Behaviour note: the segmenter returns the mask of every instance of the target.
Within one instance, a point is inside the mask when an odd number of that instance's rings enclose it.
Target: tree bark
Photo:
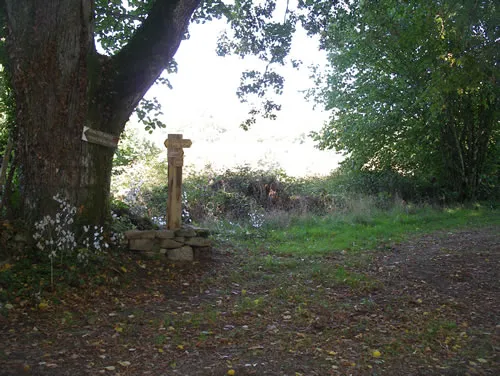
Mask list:
[[[11,85],[15,96],[18,133],[16,149],[18,154],[24,213],[25,219],[32,221],[57,210],[53,196],[61,194],[82,213],[87,222],[102,223],[109,217],[109,198],[113,148],[82,141],[83,126],[114,135],[118,137],[135,107],[173,57],[185,33],[192,14],[201,0],[157,0],[153,6],[149,16],[124,48],[113,57],[98,55],[94,45],[92,0],[2,0],[0,5],[8,25],[7,47],[9,72],[12,78]]]

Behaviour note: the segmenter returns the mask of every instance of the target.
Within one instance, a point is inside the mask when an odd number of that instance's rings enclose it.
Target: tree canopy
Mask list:
[[[336,0],[299,0],[295,1],[285,0],[267,0],[263,1],[247,0],[226,1],[220,0],[203,0],[193,15],[190,22],[205,23],[217,19],[225,19],[229,27],[219,36],[216,52],[219,56],[236,55],[241,57],[254,56],[266,63],[266,68],[262,71],[255,70],[242,72],[241,82],[236,94],[242,102],[247,102],[250,95],[259,98],[260,107],[249,109],[249,118],[242,123],[243,128],[248,129],[256,120],[258,116],[274,119],[281,106],[275,102],[273,94],[282,95],[285,82],[285,78],[276,71],[276,67],[288,64],[298,68],[302,61],[288,58],[294,33],[299,24],[307,30],[310,35],[318,35],[326,31]],[[102,47],[107,55],[114,55],[124,48],[151,11],[153,0],[116,0],[110,1],[96,0],[96,39]],[[143,99],[136,110],[139,120],[143,122],[148,130],[165,126],[157,117],[161,112],[161,107],[156,100]],[[171,87],[168,78],[168,74],[177,72],[177,64],[173,58],[157,82]],[[187,29],[184,38],[189,38],[189,33]]]
[[[500,35],[498,3],[491,1],[410,1],[386,0],[374,2],[358,0],[336,8],[323,39],[324,47],[328,50],[330,66],[328,73],[322,77],[321,88],[315,91],[316,98],[332,111],[331,121],[319,132],[313,135],[321,148],[334,148],[349,155],[347,163],[366,169],[391,169],[404,173],[436,178],[463,199],[476,197],[480,183],[488,176],[498,174],[499,146],[499,87],[498,44]]]

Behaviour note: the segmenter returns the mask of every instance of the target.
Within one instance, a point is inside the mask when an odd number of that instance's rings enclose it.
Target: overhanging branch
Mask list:
[[[202,0],[157,0],[148,15],[144,22],[123,49],[113,57],[110,63],[113,71],[111,81],[108,82],[108,88],[113,93],[114,99],[112,104],[113,118],[113,123],[117,124],[125,122],[140,100],[166,67],[175,54],[184,36],[193,13]]]

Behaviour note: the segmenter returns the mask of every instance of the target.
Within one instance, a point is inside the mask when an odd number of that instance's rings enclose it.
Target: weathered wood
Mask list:
[[[92,129],[86,126],[84,126],[82,134],[82,140],[88,142],[111,148],[117,148],[119,140],[119,136]]]
[[[184,140],[182,134],[169,134],[167,139],[164,143],[168,150],[168,190],[167,213],[167,228],[171,230],[179,229],[181,226],[182,200],[182,170],[184,153],[183,148],[188,148],[192,144],[191,140]]]
[[[164,143],[165,147],[169,149],[182,148],[188,148],[192,145],[192,141],[187,139],[166,139]],[[170,134],[169,137],[171,136]]]

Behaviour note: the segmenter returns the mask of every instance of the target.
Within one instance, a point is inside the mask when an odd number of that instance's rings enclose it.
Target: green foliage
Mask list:
[[[131,128],[126,130],[120,137],[120,141],[116,150],[113,161],[113,174],[118,175],[126,173],[130,166],[145,160],[150,160],[160,153],[160,149],[155,146],[153,142],[147,140],[139,136],[139,132],[135,129]]]
[[[185,190],[189,211],[194,221],[202,221],[208,219],[225,219],[233,221],[248,222],[257,228],[261,226],[262,217],[266,212],[279,211],[293,212],[297,213],[307,211],[322,214],[328,210],[328,200],[323,200],[324,197],[304,188],[304,181],[288,176],[282,170],[253,170],[246,166],[242,166],[233,170],[227,170],[223,172],[219,172],[208,169],[201,174],[195,174],[188,177],[185,181]]]
[[[111,204],[112,217],[112,221],[109,227],[112,232],[121,234],[128,230],[134,229],[141,230],[145,230],[156,229],[158,226],[154,224],[150,218],[136,214],[130,206],[123,202],[118,200],[113,200]]]
[[[166,128],[166,126],[158,117],[163,114],[162,110],[161,105],[156,97],[150,100],[150,99],[143,98],[135,110],[138,117],[139,122],[145,124],[145,129],[151,134],[155,129],[160,128]]]
[[[447,201],[447,192],[442,190],[434,180],[423,177],[403,175],[392,170],[356,170],[344,167],[335,171],[328,177],[324,179],[325,189],[329,192],[335,192],[336,197],[341,197],[348,198],[355,195],[370,196],[381,198],[386,197],[388,202],[398,198],[409,202],[442,203]]]
[[[166,196],[167,190],[167,162],[161,159],[161,150],[151,142],[141,137],[136,129],[128,129],[120,140],[118,148],[114,157],[111,191],[114,198],[112,206],[114,211],[121,216],[126,217],[132,226],[139,229],[149,229],[155,226],[151,219],[158,224],[164,221],[167,200]]]
[[[102,48],[109,54],[113,54],[117,52],[126,45],[129,40],[146,18],[155,1],[147,0],[113,0],[109,1],[105,0],[95,0],[95,29],[96,37]]]
[[[487,174],[489,183],[498,186],[499,101],[498,72],[498,49],[494,47],[498,36],[498,12],[494,2],[410,1],[387,0],[380,2],[354,1],[347,7],[338,7],[332,16],[322,42],[328,51],[331,68],[322,83],[322,88],[316,92],[317,98],[333,111],[332,119],[320,132],[313,135],[321,148],[332,148],[345,151],[349,156],[347,164],[352,163],[355,169],[392,170],[426,179],[437,178],[440,185],[455,194],[458,199],[474,199],[481,191],[480,187]]]

